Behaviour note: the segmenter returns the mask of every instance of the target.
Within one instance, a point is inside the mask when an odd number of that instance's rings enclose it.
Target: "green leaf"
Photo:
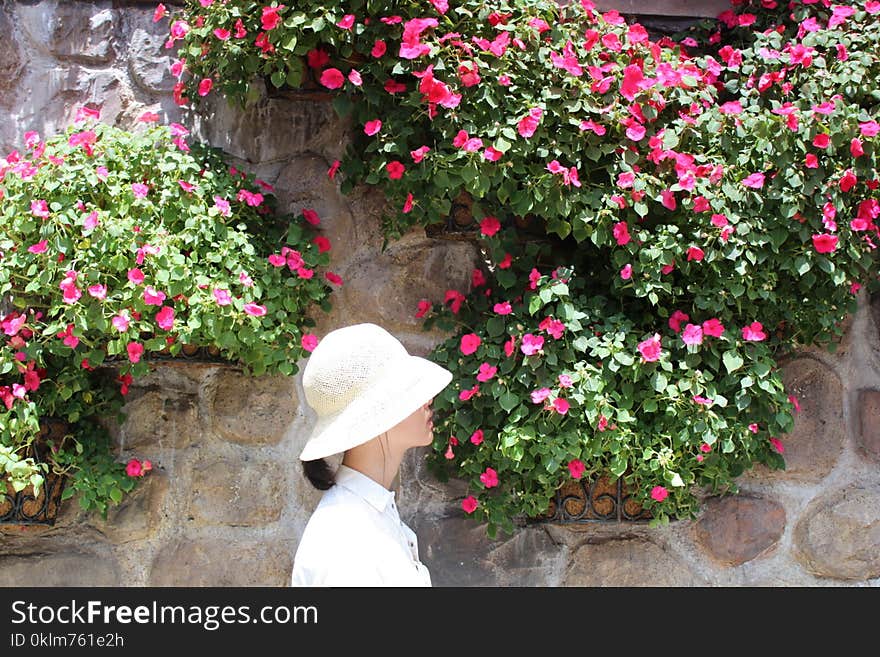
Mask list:
[[[631,366],[634,362],[634,357],[627,352],[619,351],[614,354],[614,359],[620,363],[625,366]]]
[[[730,373],[734,372],[742,366],[744,362],[741,356],[733,351],[728,351],[723,354],[722,360],[729,374]]]
[[[518,396],[509,391],[508,391],[499,396],[499,404],[503,410],[510,412],[519,404],[520,400]]]

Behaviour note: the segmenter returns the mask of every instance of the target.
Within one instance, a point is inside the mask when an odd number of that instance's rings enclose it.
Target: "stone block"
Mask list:
[[[376,323],[390,330],[417,332],[421,329],[421,320],[414,317],[421,299],[442,304],[447,289],[456,289],[465,294],[469,289],[471,273],[477,258],[476,248],[471,243],[424,239],[390,247],[384,254],[369,253],[347,267],[343,273],[344,284],[339,293],[345,307],[357,312],[356,320]]]
[[[294,100],[264,96],[245,110],[228,104],[226,97],[212,94],[206,97],[200,115],[211,118],[198,122],[197,127],[203,139],[220,148],[234,157],[251,162],[281,161],[306,152],[333,152],[339,149],[339,144],[346,140],[346,123],[340,120],[328,102],[313,100]]]
[[[0,33],[3,37],[0,41],[0,59],[3,63],[0,73],[0,106],[10,107],[18,96],[15,92],[23,71],[24,66],[18,41],[13,31],[13,26],[6,4],[0,7]]]
[[[168,475],[155,468],[139,480],[135,489],[124,496],[120,503],[109,507],[106,520],[97,512],[79,513],[79,521],[95,528],[113,544],[118,545],[149,538],[159,532],[163,516],[162,510],[169,488]],[[70,502],[71,507],[76,500]]]
[[[148,586],[164,587],[169,586],[209,587],[216,586],[258,587],[263,586],[280,587],[289,585],[293,561],[293,551],[282,542],[268,538],[259,540],[240,540],[231,535],[221,538],[192,538],[173,540],[158,551],[150,567]]]
[[[681,559],[652,542],[645,540],[623,540],[583,545],[574,554],[564,580],[563,586],[586,587],[667,587],[702,586],[706,583]]]
[[[703,512],[700,518],[694,525],[696,542],[715,560],[725,566],[736,566],[766,554],[776,546],[784,531],[786,522],[785,510],[779,503],[766,498],[739,495],[710,499],[704,503]]]
[[[787,393],[796,397],[800,408],[794,415],[795,421],[791,432],[778,436],[784,446],[785,470],[779,471],[759,466],[754,473],[763,478],[809,482],[817,482],[824,478],[835,466],[842,451],[846,434],[843,413],[843,387],[836,373],[825,365],[811,358],[797,358],[782,365],[782,377]]]
[[[363,223],[359,220],[356,228],[350,209],[338,190],[336,183],[328,178],[327,173],[330,164],[323,158],[311,153],[305,153],[294,158],[282,169],[274,185],[280,207],[296,215],[304,209],[313,209],[320,217],[319,234],[327,238],[332,245],[329,253],[331,261],[330,269],[338,268],[348,262],[362,244],[362,240],[358,233],[358,227]]]
[[[119,567],[112,555],[70,551],[62,553],[37,553],[0,556],[0,587],[84,587],[121,586]]]
[[[294,376],[270,375],[255,377],[233,370],[221,370],[216,372],[206,384],[203,393],[208,404],[212,430],[226,440],[237,444],[256,445],[277,444],[295,418],[299,404],[295,388]]]
[[[148,390],[141,396],[126,404],[123,410],[127,416],[120,429],[120,439],[124,449],[142,451],[144,457],[153,460],[149,455],[151,449],[173,448],[180,449],[187,446],[203,432],[198,415],[197,398],[191,395],[170,395],[154,390]]]
[[[808,571],[818,576],[843,580],[863,581],[880,577],[880,486],[853,486],[822,494],[809,505],[796,525],[794,535],[795,555]]]
[[[241,526],[255,526],[264,525],[278,520],[287,501],[288,490],[286,472],[276,461],[253,456],[245,452],[237,459],[226,457],[217,458],[205,457],[194,467],[190,495],[192,502],[190,513],[198,524]]]
[[[864,389],[859,391],[857,397],[859,422],[859,430],[856,437],[856,442],[861,454],[874,463],[880,463],[880,391]]]
[[[131,32],[128,41],[128,70],[131,78],[137,86],[149,92],[170,94],[177,80],[171,73],[170,69],[176,49],[166,49],[164,45],[168,37],[167,24],[164,20],[157,23],[152,22],[152,10],[147,11],[136,8],[127,8],[125,17],[127,24],[126,29]]]
[[[109,63],[117,57],[113,42],[118,20],[110,1],[98,1],[89,3],[75,2],[46,2],[28,6],[22,6],[18,8],[20,24],[39,49],[63,61],[69,61],[92,66]]]

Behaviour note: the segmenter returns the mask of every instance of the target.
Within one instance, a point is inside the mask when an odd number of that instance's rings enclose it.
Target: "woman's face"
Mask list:
[[[389,435],[404,449],[413,447],[430,445],[433,440],[433,424],[432,419],[433,413],[431,409],[432,398],[413,413],[389,431]]]

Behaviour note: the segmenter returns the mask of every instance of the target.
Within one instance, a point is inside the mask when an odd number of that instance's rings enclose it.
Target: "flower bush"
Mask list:
[[[0,442],[17,457],[5,456],[8,477],[17,490],[26,480],[38,487],[48,467],[71,474],[65,496],[80,493],[81,506],[106,512],[108,502],[118,502],[148,468],[128,471],[112,455],[112,442],[99,419],[118,415],[133,379],[150,371],[150,354],[178,355],[186,345],[216,349],[221,356],[254,375],[270,372],[295,373],[297,361],[314,346],[309,310],[328,307],[328,293],[342,281],[331,272],[316,273],[329,262],[329,242],[314,230],[321,219],[310,209],[295,217],[279,213],[270,185],[227,164],[220,150],[186,142],[187,129],[178,124],[161,125],[156,114],[144,113],[138,131],[127,131],[100,123],[96,112],[85,107],[65,133],[42,140],[38,133],[26,133],[24,151],[9,154],[0,167],[0,293],[8,304],[0,319],[4,339],[0,347]],[[28,461],[50,418],[68,423],[64,436],[48,436],[47,459]]]
[[[781,434],[790,429],[798,401],[784,393],[775,362],[801,345],[815,344],[833,350],[860,288],[876,292],[877,189],[877,94],[863,82],[877,75],[878,3],[739,1],[715,23],[706,23],[678,39],[653,39],[642,25],[628,23],[615,11],[599,13],[589,0],[562,7],[547,0],[308,3],[227,2],[190,2],[170,20],[169,47],[179,42],[177,101],[190,104],[218,91],[245,104],[259,97],[261,88],[307,82],[337,93],[333,106],[355,126],[351,149],[327,174],[341,172],[344,191],[363,183],[381,185],[388,200],[386,237],[446,220],[456,199],[466,196],[479,227],[484,260],[469,290],[449,290],[443,300],[423,300],[417,315],[455,332],[433,355],[457,374],[456,383],[435,402],[441,416],[433,461],[439,474],[457,474],[473,486],[464,511],[488,522],[490,531],[547,508],[552,491],[565,479],[607,471],[626,478],[657,521],[694,514],[699,488],[735,489],[735,477],[756,462],[783,467]],[[530,219],[552,243],[545,251],[510,236],[510,228]]]

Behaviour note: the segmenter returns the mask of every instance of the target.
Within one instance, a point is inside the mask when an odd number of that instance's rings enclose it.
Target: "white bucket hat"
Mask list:
[[[345,327],[332,331],[325,336],[311,354],[305,367],[302,380],[306,401],[317,414],[317,421],[300,455],[300,460],[309,461],[337,454],[368,441],[404,420],[446,387],[453,377],[450,371],[426,359],[410,355],[399,341],[385,329],[369,322]]]

